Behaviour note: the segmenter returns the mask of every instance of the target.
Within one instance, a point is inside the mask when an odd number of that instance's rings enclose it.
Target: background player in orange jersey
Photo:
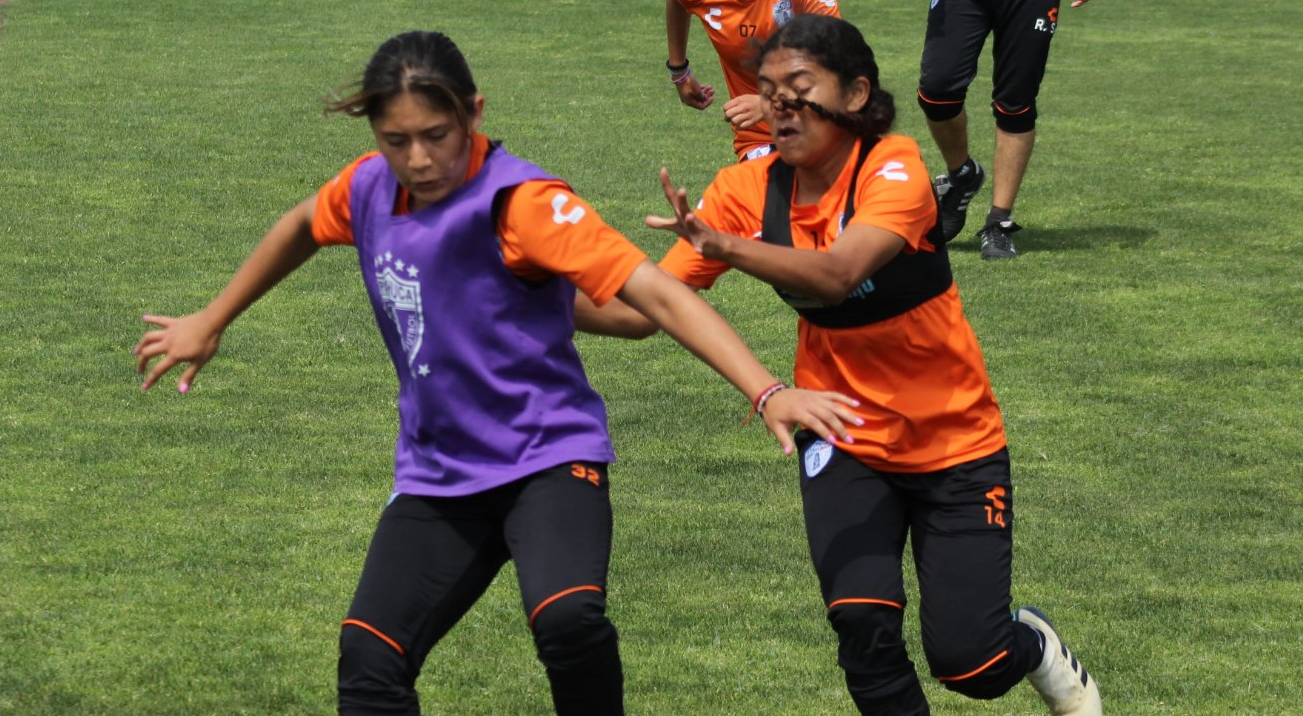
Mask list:
[[[147,331],[134,351],[147,388],[173,367],[188,362],[180,380],[182,393],[217,350],[223,332],[242,311],[329,243],[354,247],[379,330],[397,371],[399,427],[394,460],[394,491],[380,516],[339,641],[338,693],[340,714],[420,714],[415,682],[429,652],[478,599],[507,561],[513,560],[530,630],[550,683],[556,712],[568,716],[614,716],[623,713],[622,673],[615,628],[606,616],[606,583],[612,535],[607,464],[614,458],[602,399],[589,385],[572,342],[576,291],[599,305],[618,296],[653,321],[745,392],[786,449],[797,421],[820,426],[830,439],[844,435],[840,420],[854,421],[846,397],[783,389],[708,304],[653,264],[566,185],[479,133],[485,105],[460,50],[440,32],[408,32],[390,39],[374,52],[357,91],[331,104],[330,109],[367,119],[379,151],[367,153],[278,220],[224,289],[206,308],[184,317],[145,316],[157,329]]]
[[[1056,715],[1093,716],[1102,713],[1097,687],[1042,613],[1027,606],[1010,618],[1014,503],[1005,433],[976,338],[965,317],[936,224],[936,201],[916,142],[887,133],[896,115],[892,96],[881,88],[874,55],[855,26],[839,19],[809,15],[794,19],[768,39],[761,50],[758,86],[777,153],[722,169],[695,210],[662,169],[661,181],[674,215],[646,219],[649,226],[682,236],[660,264],[689,285],[705,289],[732,267],[770,284],[799,315],[795,385],[841,392],[860,400],[851,441],[828,441],[806,431],[797,434],[801,455],[800,483],[808,542],[850,694],[862,714],[917,716],[930,712],[902,636],[905,600],[901,559],[909,536],[918,578],[922,642],[931,673],[948,689],[973,698],[996,699],[1026,677]],[[599,331],[607,314],[614,330],[651,331],[615,302],[599,312],[585,307],[584,325]]]
[[[700,84],[691,69],[686,53],[692,15],[699,18],[719,58],[730,98],[724,106],[724,116],[735,132],[734,149],[740,159],[755,158],[766,155],[771,147],[768,127],[763,122],[763,113],[756,86],[754,68],[748,68],[747,61],[766,38],[796,15],[807,14],[839,15],[836,0],[666,0],[666,25],[668,49],[667,69],[683,104],[702,110],[712,104],[715,91],[712,86]]]

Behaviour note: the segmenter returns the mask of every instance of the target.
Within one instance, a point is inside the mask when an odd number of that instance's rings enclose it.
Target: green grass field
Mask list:
[[[369,315],[351,250],[327,250],[241,318],[189,396],[177,395],[174,378],[142,394],[130,354],[146,312],[181,314],[203,306],[277,217],[370,145],[364,123],[320,114],[320,97],[356,73],[380,40],[409,28],[443,29],[464,48],[488,102],[487,132],[573,184],[608,220],[657,257],[668,244],[640,221],[663,206],[654,174],[662,164],[697,193],[732,156],[719,109],[700,115],[679,105],[665,76],[662,4],[656,1],[343,2],[11,0],[0,42],[0,714],[333,714],[337,633],[390,479],[395,379]],[[1018,207],[1020,259],[983,264],[970,236],[954,244],[953,266],[1007,419],[1020,503],[1014,600],[1044,606],[1101,684],[1108,714],[1300,714],[1303,688],[1303,290],[1300,5],[1286,0],[1096,0],[1083,9],[1064,8],[1042,97],[1039,145]],[[663,336],[639,343],[579,337],[592,382],[606,395],[621,462],[612,470],[617,524],[610,611],[621,630],[629,714],[851,714],[804,544],[794,466],[755,425],[739,427],[747,401]],[[430,658],[419,686],[430,714],[550,714],[550,703],[509,569]],[[843,14],[864,29],[899,105],[898,131],[920,138],[929,164],[939,164],[912,96],[927,4],[843,1]],[[795,321],[765,287],[731,274],[708,296],[779,375],[790,371]],[[968,702],[927,682],[936,715],[1043,714],[1029,686],[995,703]],[[976,156],[991,158],[987,59],[970,103]],[[698,26],[690,55],[704,80],[721,80]],[[913,616],[906,625],[925,674]]]

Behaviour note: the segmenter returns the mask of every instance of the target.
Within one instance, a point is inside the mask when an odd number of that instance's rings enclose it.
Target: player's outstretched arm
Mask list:
[[[799,423],[832,441],[851,442],[845,425],[862,423],[849,408],[859,404],[853,399],[838,393],[792,389],[770,390],[780,383],[755,357],[729,324],[690,288],[649,261],[643,261],[634,271],[618,294],[618,298],[642,314],[735,386],[754,403],[769,392],[761,412],[767,426],[787,455],[794,449],[791,433]]]
[[[613,298],[600,307],[596,306],[590,298],[581,292],[576,292],[575,311],[575,325],[577,330],[592,334],[638,340],[653,336],[658,330],[657,326],[645,316],[618,298]]]
[[[673,216],[648,216],[645,221],[648,227],[672,232],[688,240],[696,251],[707,258],[718,260],[770,284],[791,292],[818,300],[826,305],[836,305],[903,249],[906,240],[891,232],[877,227],[853,224],[845,229],[828,252],[785,247],[742,238],[717,231],[696,217],[690,206],[685,188],[674,188],[666,169],[661,168],[660,178],[665,195],[673,211]]]
[[[196,375],[218,350],[221,336],[228,325],[249,306],[312,256],[319,247],[312,238],[311,227],[316,199],[315,194],[286,213],[269,231],[219,295],[200,311],[181,317],[146,315],[142,319],[158,328],[146,331],[132,352],[138,359],[138,372],[145,375],[142,388],[147,390],[162,376],[178,364],[188,364],[179,379],[178,390],[183,393],[188,391]]]

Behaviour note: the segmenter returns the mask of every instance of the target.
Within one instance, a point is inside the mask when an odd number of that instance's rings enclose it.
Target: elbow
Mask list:
[[[833,306],[840,305],[866,282],[853,283],[849,281],[834,281],[822,285],[810,296],[825,306]]]
[[[642,340],[650,337],[656,335],[659,331],[658,327],[648,322],[649,323],[636,325],[629,328],[623,337],[634,340]]]

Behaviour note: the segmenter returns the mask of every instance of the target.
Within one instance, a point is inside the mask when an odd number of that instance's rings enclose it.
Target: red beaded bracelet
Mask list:
[[[772,395],[788,387],[785,383],[779,382],[770,386],[760,393],[753,402],[753,408],[752,413],[763,416],[765,404]]]

